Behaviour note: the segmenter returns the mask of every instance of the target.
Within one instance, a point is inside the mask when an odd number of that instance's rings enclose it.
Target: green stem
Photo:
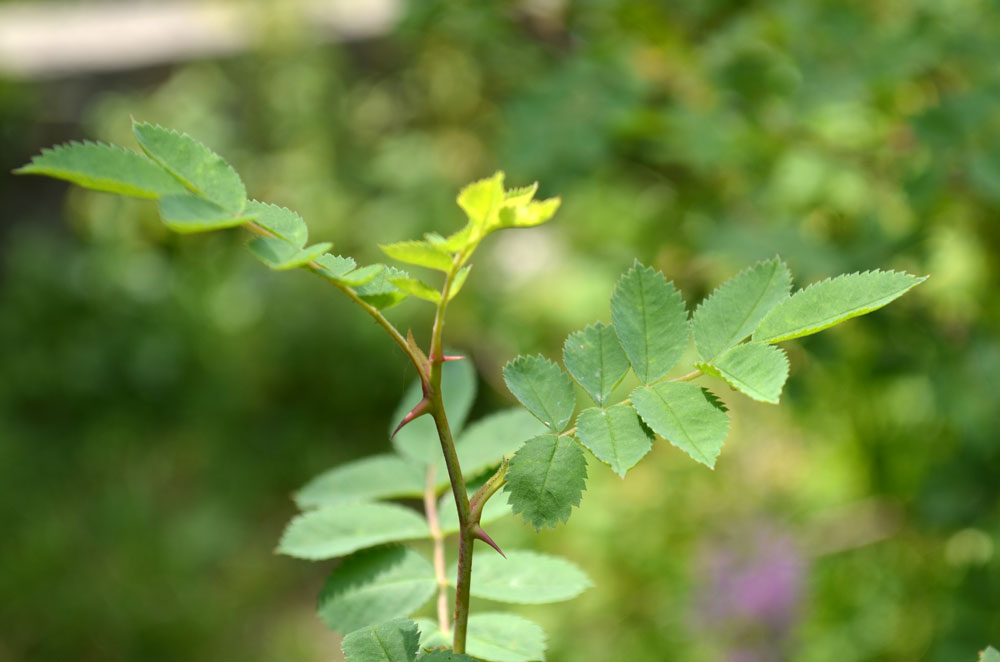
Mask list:
[[[438,590],[437,603],[437,613],[439,630],[447,636],[450,630],[447,602],[447,595],[449,586],[446,573],[445,560],[445,537],[441,529],[437,508],[436,489],[436,469],[433,464],[428,467],[424,495],[424,504],[433,543],[433,562]]]

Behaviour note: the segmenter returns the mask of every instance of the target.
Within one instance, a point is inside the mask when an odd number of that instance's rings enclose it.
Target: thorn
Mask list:
[[[393,439],[400,429],[413,420],[429,412],[430,400],[425,395],[409,413],[407,413],[399,424],[394,430],[390,436],[390,439]]]
[[[504,558],[507,558],[503,551],[481,527],[477,525],[472,532],[474,537],[484,542],[490,546]]]
[[[456,355],[445,355],[442,359],[443,362],[466,359],[468,357]]]

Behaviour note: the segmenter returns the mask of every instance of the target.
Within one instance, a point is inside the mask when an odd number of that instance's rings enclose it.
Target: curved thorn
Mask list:
[[[410,412],[406,414],[402,420],[393,431],[389,439],[393,439],[400,429],[413,420],[424,414],[428,413],[430,408],[430,400],[425,396]]]
[[[472,530],[472,536],[484,542],[490,546],[504,558],[508,558],[501,549],[483,529],[479,526],[475,526]]]

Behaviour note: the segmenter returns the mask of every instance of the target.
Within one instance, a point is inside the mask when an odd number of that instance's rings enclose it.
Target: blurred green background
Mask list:
[[[614,279],[637,258],[660,269],[684,290],[689,306],[748,263],[780,253],[801,285],[846,271],[880,267],[933,276],[888,309],[788,345],[793,373],[777,409],[724,393],[734,412],[733,430],[714,473],[662,442],[623,482],[595,462],[581,508],[563,528],[537,536],[512,518],[490,531],[505,548],[535,546],[571,557],[593,576],[597,586],[566,605],[524,609],[550,632],[550,661],[967,660],[1000,633],[1000,85],[1000,4],[992,0],[760,1],[537,0],[483,4],[425,0],[404,5],[377,35],[341,42],[319,40],[289,2],[242,5],[256,17],[252,48],[240,54],[115,72],[0,79],[0,510],[0,662],[340,660],[338,641],[312,613],[328,563],[312,564],[272,555],[298,486],[339,461],[386,450],[389,415],[410,379],[405,358],[369,319],[317,278],[268,272],[243,251],[236,231],[189,238],[166,233],[151,204],[69,189],[59,182],[6,175],[44,146],[74,138],[112,140],[131,146],[129,115],[187,131],[223,154],[243,175],[251,195],[300,210],[316,238],[364,261],[380,260],[375,244],[459,228],[458,187],[502,167],[511,185],[541,181],[541,196],[564,196],[556,221],[542,229],[501,233],[485,246],[449,322],[450,344],[471,354],[481,374],[479,414],[510,403],[499,368],[518,352],[558,357],[565,335],[607,314]],[[408,301],[388,316],[425,340],[429,307]]]

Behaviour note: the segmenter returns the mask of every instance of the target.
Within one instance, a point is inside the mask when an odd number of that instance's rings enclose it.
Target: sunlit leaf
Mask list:
[[[712,364],[700,363],[696,365],[704,372],[723,379],[734,388],[754,399],[759,401],[777,404],[784,384],[789,374],[789,363],[784,351],[774,346],[755,342],[736,345],[717,357]]]
[[[397,242],[392,244],[379,245],[380,249],[388,256],[397,261],[447,272],[451,270],[453,262],[451,253],[440,245],[427,241],[414,241]]]
[[[254,218],[256,224],[262,227],[278,237],[300,248],[304,246],[308,237],[308,230],[305,222],[300,215],[286,208],[271,204],[251,200],[247,204],[246,213]]]

